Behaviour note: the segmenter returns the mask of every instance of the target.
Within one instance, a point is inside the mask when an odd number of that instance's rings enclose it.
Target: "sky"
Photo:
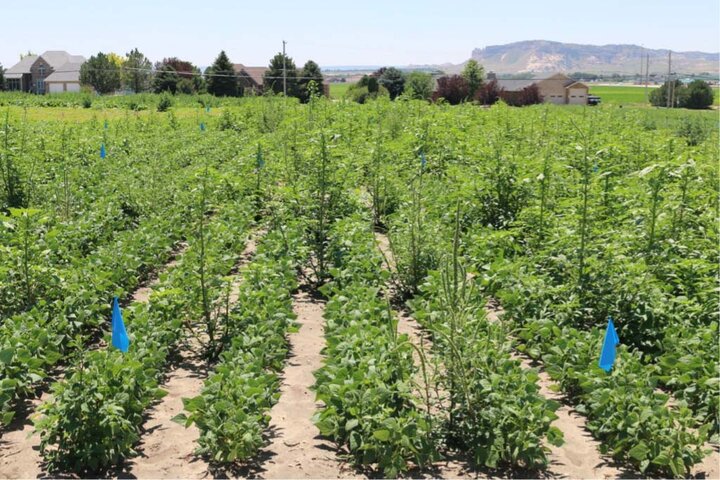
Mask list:
[[[153,61],[176,55],[199,66],[210,65],[221,49],[225,50],[232,61],[250,66],[267,64],[270,58],[282,48],[282,39],[287,41],[287,53],[300,65],[311,58],[322,66],[357,65],[394,65],[460,63],[468,59],[473,48],[525,40],[545,40],[602,45],[627,43],[678,51],[698,50],[708,52],[720,52],[720,2],[716,0],[610,0],[573,1],[547,0],[295,0],[234,0],[121,0],[113,2],[101,0],[38,0],[27,2],[0,0],[0,63],[7,68],[17,62],[21,52],[41,53],[47,50],[63,50],[88,57],[100,51],[124,54],[136,47]]]

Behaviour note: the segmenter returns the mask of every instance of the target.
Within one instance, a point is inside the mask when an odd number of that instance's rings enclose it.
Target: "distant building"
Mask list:
[[[544,102],[558,104],[579,104],[584,105],[588,103],[588,86],[581,82],[577,82],[566,75],[561,73],[556,73],[537,78],[529,79],[498,79],[494,73],[490,72],[488,75],[488,80],[496,80],[499,87],[512,94],[512,92],[520,92],[527,87],[532,85],[536,85]]]
[[[48,51],[40,55],[28,55],[15,65],[7,70],[5,76],[9,90],[28,92],[39,94],[65,92],[80,92],[80,68],[85,61],[84,57],[70,54],[64,51]]]
[[[259,94],[263,94],[263,77],[268,68],[266,67],[247,67],[242,64],[234,64],[234,70],[239,79],[239,85],[244,89],[246,94],[252,93]]]

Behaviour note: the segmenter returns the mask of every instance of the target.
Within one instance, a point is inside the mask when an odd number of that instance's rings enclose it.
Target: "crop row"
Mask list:
[[[229,341],[212,373],[206,381],[200,395],[183,400],[186,412],[176,416],[174,420],[186,426],[196,424],[200,432],[196,453],[207,457],[218,463],[229,463],[246,460],[256,454],[265,443],[264,433],[270,419],[268,413],[279,397],[279,376],[284,366],[288,350],[286,335],[293,326],[292,291],[297,288],[296,274],[298,266],[298,230],[292,227],[283,226],[268,232],[260,243],[254,260],[243,270],[238,299],[227,320]]]
[[[414,394],[413,381],[416,370],[413,360],[413,347],[406,335],[398,335],[396,318],[388,302],[379,296],[381,283],[387,278],[368,223],[352,218],[336,222],[331,235],[330,251],[335,264],[331,271],[334,280],[322,288],[328,299],[324,315],[326,344],[324,366],[316,372],[316,397],[325,405],[313,418],[321,433],[347,448],[356,463],[367,467],[376,466],[387,477],[394,477],[408,469],[408,460],[423,466],[437,456],[431,436],[432,430],[431,420],[419,408]]]
[[[551,300],[548,287],[543,288],[543,280],[525,270],[521,278],[515,278],[506,288],[499,291],[498,295],[506,311],[505,317],[515,324],[521,343],[518,348],[537,360],[542,360],[548,374],[557,381],[565,394],[588,419],[588,429],[602,444],[602,449],[617,459],[631,464],[643,472],[656,472],[667,475],[684,476],[691,466],[701,461],[705,453],[703,447],[711,427],[708,423],[696,429],[697,421],[684,402],[673,405],[669,404],[670,396],[657,390],[658,380],[655,368],[643,362],[640,353],[623,345],[618,346],[617,360],[611,373],[604,372],[597,364],[603,332],[597,328],[583,331],[567,325],[558,325],[548,307]]]
[[[135,303],[125,310],[125,320],[131,340],[129,352],[125,354],[111,347],[84,353],[68,371],[65,379],[52,385],[52,400],[40,406],[41,417],[36,421],[36,429],[41,434],[41,452],[51,469],[77,472],[102,470],[134,454],[134,448],[138,439],[145,409],[165,393],[158,387],[163,370],[181,338],[186,324],[202,317],[201,298],[207,295],[210,302],[219,297],[227,288],[224,278],[236,263],[243,247],[249,214],[244,206],[230,203],[222,206],[206,227],[203,237],[195,236],[188,239],[189,246],[177,265],[161,276],[160,283],[154,288],[148,303]]]
[[[82,347],[85,336],[98,327],[101,319],[109,313],[109,304],[113,293],[123,295],[135,288],[144,276],[167,261],[175,245],[183,238],[185,230],[184,211],[165,211],[163,215],[150,218],[135,229],[120,233],[112,243],[99,249],[83,262],[63,271],[63,275],[55,278],[47,288],[47,296],[28,311],[5,318],[0,328],[0,406],[3,423],[7,424],[13,417],[12,407],[16,400],[31,393],[50,374],[51,370],[68,351]]]
[[[421,287],[418,295],[408,302],[416,319],[433,338],[433,351],[441,367],[435,389],[445,392],[445,398],[440,400],[441,406],[435,409],[441,417],[443,433],[451,447],[468,454],[476,465],[491,468],[505,467],[535,469],[548,467],[547,443],[558,446],[563,443],[563,433],[551,424],[555,420],[559,402],[545,399],[539,392],[538,375],[535,370],[523,368],[519,360],[513,358],[513,348],[506,325],[489,321],[485,314],[486,301],[460,266],[451,264],[439,271],[431,272]]]

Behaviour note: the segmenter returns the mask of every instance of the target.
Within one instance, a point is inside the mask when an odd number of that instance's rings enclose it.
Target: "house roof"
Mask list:
[[[78,62],[69,61],[59,67],[45,79],[45,82],[53,83],[54,82],[80,82],[80,69],[84,61]]]
[[[49,79],[58,73],[73,72],[77,73],[77,78],[79,81],[79,73],[80,65],[85,62],[85,57],[77,55],[71,55],[64,51],[47,51],[40,55],[28,55],[15,65],[6,71],[5,77],[9,79],[21,78],[23,74],[27,74],[31,73],[31,67],[40,57],[56,72],[47,77]],[[71,80],[61,80],[53,79],[56,81],[73,81]]]
[[[6,78],[21,78],[22,74],[30,73],[30,69],[33,63],[37,60],[38,56],[36,55],[28,55],[21,59],[18,63],[6,70],[5,75]]]
[[[545,73],[531,79],[496,79],[498,86],[507,91],[520,91],[529,86],[542,82],[551,82],[558,81],[563,83],[563,86],[567,86],[571,84],[578,83],[568,77],[564,74],[555,72],[556,73]]]
[[[589,89],[589,87],[585,84],[581,82],[577,81],[574,82],[569,84],[565,87],[566,89],[573,88],[582,88]]]
[[[235,72],[239,75],[247,77],[258,85],[263,85],[264,80],[263,76],[268,69],[267,67],[248,67],[241,64],[234,64]]]

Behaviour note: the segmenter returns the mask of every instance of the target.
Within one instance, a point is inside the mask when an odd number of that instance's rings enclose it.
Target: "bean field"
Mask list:
[[[279,97],[228,99],[183,97],[167,112],[155,112],[156,95],[100,100],[84,109],[79,96],[58,96],[55,104],[42,104],[43,98],[7,95],[0,106],[0,477],[72,476],[327,478],[346,477],[679,477],[720,475],[720,353],[718,346],[719,141],[717,112],[599,107],[434,105],[419,101],[379,99],[363,105],[317,98],[304,105]],[[112,347],[110,318],[113,298],[118,297],[131,345],[126,353]],[[597,366],[608,319],[612,317],[621,344],[609,373]]]

